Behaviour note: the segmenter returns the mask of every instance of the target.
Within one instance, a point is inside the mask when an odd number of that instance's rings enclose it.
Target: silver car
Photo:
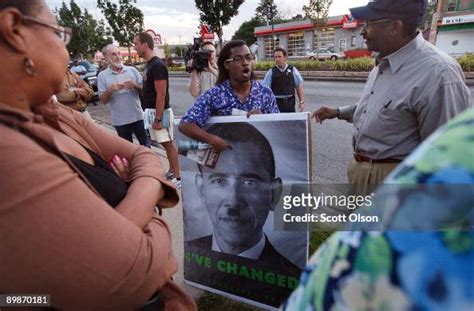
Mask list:
[[[326,60],[330,59],[331,60],[344,59],[345,55],[341,53],[335,52],[329,49],[325,48],[319,48],[319,52],[318,54],[318,49],[316,49],[306,55],[310,60],[317,60],[315,59],[322,60]]]

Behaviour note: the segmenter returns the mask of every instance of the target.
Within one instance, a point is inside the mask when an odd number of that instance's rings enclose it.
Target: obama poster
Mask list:
[[[310,183],[311,179],[310,113],[281,114],[253,115],[248,119],[244,116],[212,117],[205,126],[206,131],[225,140],[231,147],[218,154],[204,144],[193,142],[180,133],[177,138],[180,151],[180,162],[182,182],[182,202],[184,218],[184,278],[188,284],[263,308],[277,308],[298,284],[299,276],[306,263],[308,248],[308,230],[292,231],[276,229],[274,216],[282,206],[281,202],[282,194],[289,185]]]

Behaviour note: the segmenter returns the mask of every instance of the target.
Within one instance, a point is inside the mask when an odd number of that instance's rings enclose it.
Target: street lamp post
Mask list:
[[[272,35],[272,41],[273,51],[275,50],[276,46],[276,41],[274,33],[274,29],[273,16],[272,17],[271,21]]]
[[[429,42],[434,45],[436,45],[437,36],[438,30],[438,23],[442,22],[444,9],[446,5],[446,0],[439,0],[436,12],[433,15],[431,27],[429,35]]]
[[[266,7],[265,10],[266,16],[269,21],[270,19],[271,29],[272,48],[273,52],[274,51],[276,47],[276,41],[274,33],[274,26],[273,19],[274,17],[273,8],[270,2]],[[267,20],[267,24],[268,26],[268,22]]]

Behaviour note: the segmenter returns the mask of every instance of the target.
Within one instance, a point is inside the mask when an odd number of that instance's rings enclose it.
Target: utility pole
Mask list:
[[[266,18],[267,27],[270,23],[271,29],[272,51],[273,50],[274,51],[276,47],[276,38],[274,32],[274,16],[275,12],[273,10],[273,1],[268,1],[264,7],[263,8],[263,14]]]
[[[273,15],[273,11],[271,10],[272,14],[271,12],[271,24],[272,38],[273,52],[276,48],[276,40],[274,32],[274,28]]]
[[[436,45],[437,36],[438,30],[438,25],[442,22],[444,10],[445,10],[447,0],[438,0],[438,4],[437,9],[433,16],[431,27],[429,35],[429,42],[434,45]]]

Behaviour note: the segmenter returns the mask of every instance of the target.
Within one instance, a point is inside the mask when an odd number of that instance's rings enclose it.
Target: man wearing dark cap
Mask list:
[[[354,124],[353,137],[354,154],[348,172],[349,183],[358,184],[359,189],[366,190],[382,182],[389,172],[427,137],[439,127],[469,106],[470,92],[465,83],[462,70],[456,61],[423,39],[422,34],[417,31],[417,27],[421,22],[426,10],[426,0],[374,0],[365,6],[350,9],[353,17],[364,22],[361,34],[366,41],[368,49],[379,53],[376,59],[376,65],[369,75],[362,97],[356,105],[337,108],[322,107],[313,114],[317,121],[336,118],[345,120]]]

